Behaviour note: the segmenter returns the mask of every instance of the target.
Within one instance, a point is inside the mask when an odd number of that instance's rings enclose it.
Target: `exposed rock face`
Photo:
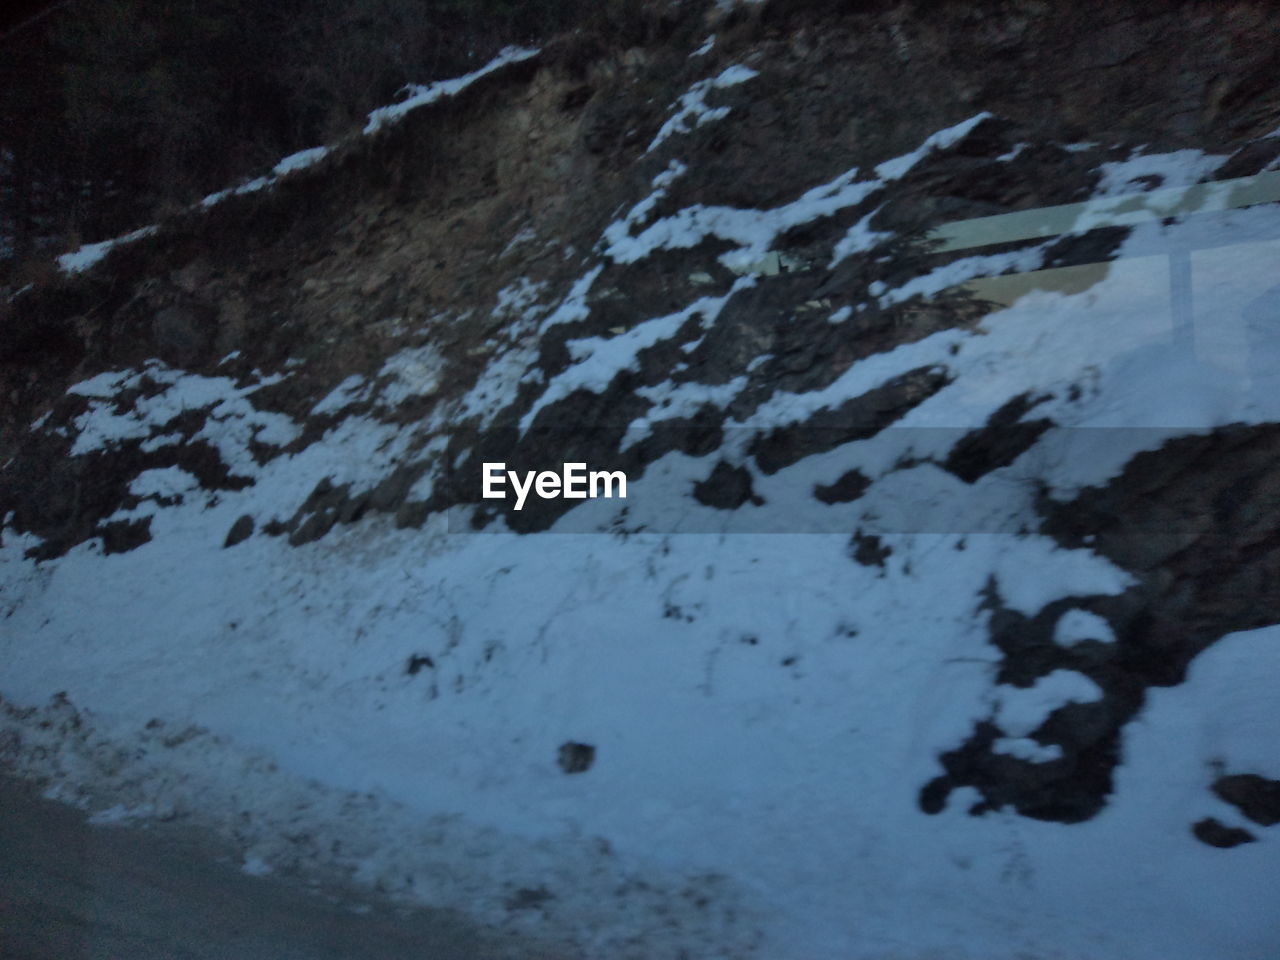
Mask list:
[[[234,546],[249,538],[253,534],[255,525],[252,517],[246,514],[237,519],[228,532],[224,545],[226,547]]]
[[[1214,792],[1225,801],[1237,807],[1248,819],[1261,826],[1273,826],[1280,822],[1280,782],[1254,774],[1234,774],[1219,778],[1213,786]]]
[[[1211,846],[1223,849],[1229,849],[1247,843],[1255,842],[1256,838],[1248,831],[1242,828],[1225,826],[1213,818],[1206,818],[1193,825],[1193,832],[1198,839]]]
[[[1004,606],[995,590],[990,597],[992,643],[1003,653],[997,682],[1025,688],[1059,668],[1079,672],[1097,684],[1106,695],[1094,703],[1071,703],[1053,712],[1032,735],[1040,743],[1061,748],[1060,760],[1034,763],[992,751],[1001,731],[992,723],[979,723],[967,744],[941,758],[947,773],[927,786],[921,794],[921,808],[938,811],[949,790],[960,785],[976,786],[986,800],[975,812],[1008,804],[1029,816],[1069,822],[1090,818],[1104,806],[1112,788],[1112,772],[1121,758],[1122,730],[1144,705],[1147,688],[1180,684],[1191,659],[1225,634],[1280,622],[1280,601],[1273,587],[1280,577],[1280,516],[1276,512],[1280,463],[1280,427],[1226,428],[1209,435],[1173,440],[1157,451],[1136,455],[1120,476],[1102,488],[1088,489],[1072,502],[1046,504],[1045,530],[1069,545],[1089,544],[1138,577],[1139,583],[1119,596],[1072,597],[1052,602],[1030,617]],[[1106,619],[1115,642],[1085,642],[1066,647],[1054,641],[1055,624],[1069,609],[1087,609]],[[1263,816],[1270,803],[1266,781],[1237,777],[1220,779],[1213,789],[1226,799]]]
[[[153,319],[152,334],[160,357],[172,365],[185,368],[202,366],[207,363],[216,333],[213,317],[209,314],[189,307],[174,305],[158,311]]]
[[[567,742],[558,749],[558,764],[565,774],[583,773],[589,770],[594,762],[596,750],[594,746],[587,744],[572,742]]]
[[[744,467],[733,467],[724,461],[719,461],[707,479],[694,486],[693,497],[703,504],[721,509],[734,510],[748,503],[760,503],[759,498],[752,492],[752,476]]]

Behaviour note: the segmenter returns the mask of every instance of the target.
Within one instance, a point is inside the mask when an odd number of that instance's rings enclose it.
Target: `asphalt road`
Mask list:
[[[230,849],[193,829],[164,824],[149,826],[90,826],[82,812],[41,798],[26,785],[0,776],[0,957],[10,960],[354,960],[564,960],[560,955],[478,929],[455,912],[422,910],[411,913],[360,898],[366,912],[352,910],[352,894],[332,888],[320,893],[275,877],[250,877],[238,870]]]

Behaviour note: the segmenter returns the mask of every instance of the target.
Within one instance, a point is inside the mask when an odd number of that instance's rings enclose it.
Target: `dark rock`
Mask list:
[[[370,497],[367,493],[346,500],[337,510],[337,521],[344,524],[348,524],[356,522],[363,517],[369,506]]]
[[[756,438],[749,450],[764,473],[772,474],[809,456],[830,450],[849,442],[874,436],[948,384],[952,377],[944,367],[932,365],[912,370],[845,402],[838,407],[819,410],[802,423],[773,430]]]
[[[255,526],[252,516],[247,514],[239,517],[228,531],[224,544],[224,548],[235,546],[252,536]]]
[[[1021,418],[1036,405],[1051,398],[1044,395],[1033,400],[1028,392],[1010,399],[990,416],[985,426],[964,436],[952,447],[943,467],[967,483],[972,483],[994,470],[1011,464],[1024,452],[1036,443],[1040,436],[1053,425],[1052,421],[1044,418],[1024,423]]]
[[[865,566],[878,566],[883,568],[887,559],[892,553],[892,548],[884,545],[879,537],[875,535],[865,535],[859,530],[852,535],[849,547],[849,554],[857,562]]]
[[[829,354],[837,334],[821,315],[802,325],[792,319],[797,304],[807,297],[813,286],[812,280],[798,275],[780,274],[754,286],[737,291],[722,308],[715,323],[689,358],[700,382],[711,384],[727,383],[739,375],[755,358],[771,354],[784,358],[786,371],[794,374],[808,371],[818,359]],[[802,381],[790,383],[785,389],[796,389]],[[806,384],[798,389],[813,389]],[[815,376],[808,381],[819,382]]]
[[[1083,65],[1086,69],[1095,70],[1120,66],[1135,57],[1150,46],[1151,38],[1143,23],[1130,19],[1103,27],[1093,35],[1084,53]]]
[[[1228,827],[1213,818],[1205,818],[1194,824],[1192,828],[1193,834],[1200,840],[1208,845],[1223,849],[1227,849],[1257,840],[1249,831],[1236,827]]]
[[[409,491],[418,478],[425,472],[430,463],[424,463],[400,466],[376,485],[369,496],[368,507],[379,512],[394,512],[403,504]]]
[[[566,774],[573,774],[585,772],[593,765],[596,751],[595,746],[571,741],[563,744],[558,750],[558,764]]]
[[[813,494],[815,498],[822,502],[829,504],[851,502],[861,497],[871,483],[870,479],[855,468],[841,475],[834,483],[827,485],[815,485]]]
[[[350,484],[335,485],[326,476],[318,482],[289,523],[289,541],[292,546],[298,546],[319,539],[329,532],[338,522],[350,522],[358,517],[363,510],[364,497],[350,497]]]
[[[663,122],[659,110],[641,91],[631,86],[618,86],[613,89],[601,91],[603,95],[595,97],[586,104],[582,122],[582,144],[592,154],[606,154],[616,162],[618,155],[639,145],[647,145]]]
[[[165,361],[175,366],[186,367],[197,365],[208,359],[217,331],[216,319],[206,310],[186,305],[175,305],[159,310],[152,320],[152,331],[157,351]]]
[[[1034,765],[991,752],[991,744],[1000,732],[989,722],[979,723],[964,745],[939,757],[946,773],[922,789],[920,807],[939,810],[951,788],[968,784],[984,794],[980,812],[1012,804],[1022,815],[1073,822],[1091,817],[1105,806],[1120,753],[1123,727],[1142,709],[1148,688],[1181,684],[1192,659],[1223,636],[1280,622],[1280,601],[1273,587],[1280,575],[1280,535],[1274,507],[1280,494],[1280,425],[1228,426],[1206,435],[1182,437],[1134,457],[1108,485],[1086,490],[1069,503],[1042,502],[1045,530],[1073,549],[1087,545],[1133,575],[1138,583],[1119,595],[1062,598],[1030,616],[1004,606],[992,583],[986,596],[991,642],[1003,655],[995,682],[1025,687],[1058,668],[1080,672],[1102,688],[1103,699],[1089,704],[1068,704],[1051,713],[1032,736],[1063,751],[1062,760]],[[1220,778],[1214,790],[1260,824],[1277,815],[1275,782],[1252,774]],[[1053,641],[1055,623],[1072,606],[1102,615],[1115,633],[1115,643],[1085,642],[1064,648]],[[1230,840],[1236,835],[1209,821],[1196,836]]]
[[[424,667],[434,669],[435,665],[431,657],[424,655],[411,655],[406,664],[405,673],[410,676],[417,675]]]
[[[263,524],[262,531],[269,536],[276,537],[282,536],[288,533],[290,529],[288,523],[277,519],[272,519]]]
[[[595,92],[589,84],[582,84],[569,90],[560,99],[560,109],[569,112],[576,111],[590,101]]]
[[[1222,180],[1254,175],[1262,171],[1280,155],[1280,138],[1268,138],[1248,144],[1228,159],[1224,165],[1214,172],[1214,180]]]
[[[151,540],[150,525],[152,518],[148,516],[137,520],[122,520],[104,524],[99,529],[103,544],[103,554],[123,553],[133,550]]]
[[[12,529],[36,534],[43,541],[26,552],[29,558],[43,560],[61,556],[75,545],[104,534],[99,525],[121,510],[138,505],[138,498],[130,493],[131,482],[144,470],[176,466],[195,476],[204,490],[240,490],[253,484],[251,479],[231,474],[217,449],[202,439],[143,450],[141,440],[131,439],[76,457],[67,456],[67,440],[55,433],[43,432],[30,435],[12,459],[9,470],[0,474],[0,516],[8,515]],[[148,520],[112,522],[105,544],[111,550],[132,549],[150,537],[142,531],[150,525]],[[198,430],[205,420],[202,411],[186,411],[165,427],[181,432]],[[122,400],[125,410],[132,400]]]
[[[300,546],[318,540],[327,534],[337,524],[337,515],[331,512],[324,512],[310,515],[292,530],[289,536],[289,542],[291,546]]]
[[[947,772],[924,785],[917,801],[923,813],[939,813],[951,791],[960,786],[973,786],[984,798],[969,811],[974,816],[1012,806],[1021,815],[1036,819],[1065,823],[1082,822],[1096,815],[1103,807],[1111,788],[1112,769],[1118,761],[1118,736],[1070,754],[1058,760],[1046,762],[1030,762],[992,750],[994,743],[1004,733],[993,722],[983,721],[977,724],[969,740],[955,750],[944,753],[939,759]],[[1035,739],[1043,743],[1045,738],[1037,734]]]
[[[1131,234],[1132,228],[1125,226],[1109,226],[1089,230],[1082,234],[1074,234],[1061,237],[1045,249],[1043,261],[1045,267],[1050,268],[1113,261],[1121,245]]]
[[[541,908],[546,902],[555,899],[554,895],[544,887],[535,888],[521,888],[505,900],[506,910],[513,911]]]
[[[765,501],[753,493],[753,479],[751,473],[743,466],[730,466],[726,461],[720,460],[708,478],[694,485],[694,498],[704,505],[725,510],[734,510],[749,502],[755,505],[760,505]]]
[[[1235,806],[1251,821],[1262,826],[1272,826],[1280,822],[1280,781],[1253,774],[1237,774],[1220,777],[1213,785],[1213,791],[1223,800]]]
[[[918,799],[918,805],[922,812],[931,815],[935,815],[943,811],[952,788],[949,777],[941,776],[933,779],[921,789]]]
[[[397,510],[395,516],[395,524],[397,528],[420,528],[425,522],[431,511],[431,505],[423,500],[403,503]]]

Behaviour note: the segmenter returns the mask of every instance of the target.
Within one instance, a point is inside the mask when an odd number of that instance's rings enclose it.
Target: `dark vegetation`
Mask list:
[[[240,0],[71,0],[19,6],[0,20],[0,288],[34,279],[52,253],[127,232],[217,189],[263,172],[283,155],[333,140],[359,123],[375,107],[392,102],[406,84],[459,75],[481,66],[506,44],[535,44],[576,26],[624,43],[643,41],[653,22],[651,5],[623,0],[280,0],[266,5]]]

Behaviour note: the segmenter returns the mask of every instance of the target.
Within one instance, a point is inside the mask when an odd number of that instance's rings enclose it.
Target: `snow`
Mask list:
[[[436,347],[429,345],[402,350],[385,361],[377,378],[385,382],[379,394],[379,403],[389,409],[394,409],[413,397],[431,396],[439,389],[446,362]]]
[[[1033,763],[1042,763],[1051,762],[1062,758],[1063,754],[1061,747],[1056,744],[1041,744],[1033,739],[1025,737],[1008,737],[997,739],[992,746],[993,752],[1007,755]]]
[[[659,421],[692,416],[705,406],[725,408],[747,384],[747,377],[741,376],[717,386],[710,386],[694,382],[687,382],[676,385],[665,382],[656,387],[642,387],[637,389],[636,393],[652,403],[653,407],[646,416],[639,418],[631,423],[620,444],[620,450],[625,450],[649,436],[653,425]]]
[[[741,272],[762,260],[780,233],[851,206],[855,206],[890,182],[906,175],[923,157],[956,144],[990,114],[984,112],[928,137],[915,151],[879,165],[876,170],[879,179],[857,181],[858,169],[853,167],[829,182],[810,189],[793,202],[765,211],[694,205],[651,223],[635,235],[634,229],[643,225],[660,199],[666,195],[665,183],[604,231],[605,255],[618,264],[632,264],[659,250],[692,248],[711,236],[739,244],[739,248],[719,256],[724,266]],[[877,240],[864,220],[850,231],[831,264]],[[661,130],[655,144],[666,137]],[[685,115],[679,112],[668,124]],[[701,104],[700,93],[694,102]]]
[[[911,280],[899,287],[887,292],[879,297],[880,306],[884,307],[903,302],[915,296],[931,297],[947,289],[959,286],[967,281],[982,277],[996,276],[1008,272],[1022,272],[1033,270],[1042,264],[1043,252],[1039,247],[1009,253],[974,256],[954,261]]]
[[[552,327],[564,323],[571,323],[585,319],[590,312],[586,304],[586,297],[595,281],[603,270],[603,263],[590,269],[573,284],[569,292],[557,307],[542,321],[538,333],[544,333]]]
[[[406,97],[398,103],[371,111],[363,133],[370,135],[403,118],[409,112],[448,96],[454,96],[482,77],[508,64],[522,61],[537,55],[538,50],[511,46],[502,50],[498,56],[482,67],[465,75],[424,85],[411,84],[400,92]]]
[[[739,248],[722,255],[718,260],[729,268],[749,266],[762,259],[777,235],[791,228],[858,203],[881,185],[878,181],[853,183],[858,170],[854,168],[827,184],[812,189],[791,203],[766,211],[696,205],[684,208],[647,226],[638,234],[632,236],[630,228],[643,222],[652,205],[646,200],[631,211],[627,217],[606,229],[605,238],[610,241],[604,253],[616,263],[629,264],[641,260],[657,250],[684,249],[696,246],[710,236],[738,243]]]
[[[643,350],[674,336],[689,319],[699,316],[704,327],[713,323],[721,308],[736,291],[751,284],[749,277],[737,281],[727,294],[720,297],[702,297],[676,313],[646,321],[621,334],[609,338],[595,337],[569,341],[567,345],[574,362],[568,369],[551,380],[537,400],[521,420],[521,431],[526,432],[542,409],[578,390],[602,392],[619,372],[628,369],[636,369],[637,355]]]
[[[101,260],[115,246],[132,242],[154,234],[158,228],[154,226],[147,226],[120,237],[82,246],[75,251],[58,256],[59,267],[66,273],[77,273],[85,271]]]
[[[523,343],[498,352],[485,368],[473,386],[458,402],[455,409],[455,422],[477,419],[482,426],[487,426],[498,411],[514,401],[522,380],[538,358],[539,353],[531,337]]]
[[[1092,680],[1077,672],[1058,669],[1041,678],[1030,688],[999,687],[996,702],[995,721],[1005,733],[1013,737],[1025,737],[1034,732],[1052,712],[1069,703],[1090,703],[1102,699],[1102,691]]]
[[[282,447],[296,438],[300,430],[283,415],[256,410],[247,398],[262,387],[277,383],[279,377],[267,377],[245,387],[226,377],[206,377],[174,370],[154,360],[143,371],[108,372],[74,386],[68,392],[96,398],[89,403],[87,410],[76,418],[77,435],[70,452],[73,457],[118,445],[121,441],[152,437],[185,411],[207,409],[207,424],[191,439],[206,439],[219,448],[227,465],[252,470],[253,458],[247,447],[249,439]],[[103,401],[115,391],[139,386],[145,379],[160,390],[152,395],[140,398],[124,413],[118,411],[114,402]],[[179,443],[182,438],[174,434],[168,442]]]
[[[199,482],[193,475],[177,467],[166,467],[146,470],[139,474],[130,485],[130,492],[138,497],[166,499],[179,498],[183,495],[199,489]]]
[[[154,816],[154,808],[149,805],[144,805],[138,808],[131,808],[121,804],[117,804],[109,808],[95,812],[87,819],[90,824],[102,826],[123,823],[136,819]]]
[[[250,876],[263,876],[268,875],[274,871],[265,860],[258,856],[249,856],[245,860],[241,868],[242,872]]]
[[[274,181],[274,177],[270,176],[262,176],[250,180],[238,186],[229,192],[235,195],[241,195],[260,191],[272,185]]]
[[[922,951],[966,943],[974,956],[1008,957],[1045,941],[1088,950],[1091,936],[1129,929],[1128,945],[1145,943],[1141,926],[1114,909],[1081,917],[1054,899],[1063,892],[1054,825],[1015,825],[1022,842],[1009,850],[1009,819],[923,818],[905,787],[930,773],[928,743],[941,750],[980,712],[987,668],[958,661],[991,659],[980,631],[965,631],[966,611],[994,554],[1017,545],[1000,538],[977,563],[957,565],[945,539],[900,540],[917,572],[891,574],[890,590],[840,560],[841,538],[638,538],[626,545],[588,536],[549,553],[537,538],[464,538],[452,546],[432,536],[351,531],[332,544],[291,551],[274,541],[252,542],[268,556],[231,565],[206,548],[186,557],[186,568],[148,585],[137,574],[154,566],[140,551],[122,557],[63,561],[45,604],[77,595],[82,609],[118,613],[59,675],[82,691],[104,669],[115,693],[94,706],[142,716],[152,710],[137,675],[199,695],[191,701],[193,721],[233,735],[226,745],[198,737],[185,747],[184,775],[163,780],[124,770],[118,777],[169,799],[176,788],[193,804],[196,784],[238,783],[264,814],[247,829],[260,840],[252,861],[265,870],[316,852],[271,838],[272,818],[307,816],[321,848],[338,823],[364,878],[399,891],[413,874],[415,895],[501,914],[480,884],[487,868],[549,881],[565,908],[589,916],[599,908],[574,891],[570,871],[607,872],[609,861],[555,839],[570,824],[576,837],[608,837],[615,857],[636,865],[664,852],[646,875],[714,870],[794,892],[782,917],[730,881],[716,892],[739,904],[741,926],[767,919],[777,925],[774,956],[829,956],[830,919],[856,908],[861,957],[898,944],[920,900],[950,904],[910,940]],[[372,797],[342,816],[319,789],[239,766],[237,744],[264,746],[280,765]],[[570,737],[599,744],[594,780],[566,778],[536,760]],[[180,585],[190,576],[210,577],[222,602],[206,609],[217,621],[177,626],[191,610]],[[406,655],[432,653],[442,671],[429,688],[397,674]],[[415,815],[466,810],[468,819],[440,821],[427,844],[404,843]],[[1118,893],[1130,883],[1126,862],[1091,872],[1088,888]],[[140,590],[153,605],[150,643],[125,629]],[[1088,689],[1070,682],[1044,694],[1028,711],[1031,719]],[[698,617],[691,625],[663,622],[659,599]],[[930,584],[930,605],[903,605],[896,593]],[[834,837],[854,853],[836,865],[827,858]],[[642,589],[646,555],[661,573],[654,588]],[[806,588],[774,603],[777,578]],[[528,627],[513,638],[508,611],[518,606]],[[1011,869],[1036,883],[1009,888],[999,879]],[[799,656],[799,673],[778,675],[782,656]],[[359,639],[341,642],[343,624],[365,624]],[[774,692],[781,679],[799,701],[791,707]],[[851,640],[838,620],[853,616],[861,629]],[[256,569],[275,569],[274,585],[255,582]],[[506,574],[495,574],[492,552],[500,545]],[[800,803],[805,817],[769,817]],[[831,601],[842,594],[872,601],[846,606]],[[336,583],[329,573],[339,559],[348,575]],[[1034,907],[1038,931],[1017,920]],[[705,762],[705,744],[718,744],[715,763]],[[439,758],[425,770],[405,757]],[[428,865],[453,863],[447,880]]]
[[[1125,161],[1102,163],[1099,168],[1102,174],[1096,191],[1103,196],[1113,196],[1134,192],[1136,180],[1141,177],[1156,177],[1158,187],[1187,187],[1206,179],[1225,162],[1227,156],[1206,154],[1199,150],[1185,149],[1161,154],[1145,154],[1137,150]]]
[[[277,176],[284,176],[290,173],[313,165],[321,160],[329,154],[330,148],[322,146],[307,149],[297,152],[283,159],[274,166],[273,173]]]
[[[537,233],[531,227],[524,227],[517,231],[500,256],[505,257],[522,244],[528,243],[537,238]]]
[[[674,114],[664,123],[645,151],[652,152],[673,135],[687,133],[695,128],[725,117],[731,112],[729,107],[709,108],[704,100],[709,91],[735,86],[753,78],[758,75],[757,71],[742,65],[732,65],[716,77],[697,82],[673,106]]]
[[[858,223],[851,227],[835,245],[828,269],[833,268],[852,255],[870,250],[891,236],[889,232],[875,231],[870,228],[870,221],[878,213],[880,208],[878,208],[862,218]]]
[[[367,395],[367,382],[364,378],[357,375],[350,375],[340,383],[318,403],[313,407],[311,412],[313,416],[335,414],[363,400]]]
[[[726,429],[724,445],[701,458],[673,452],[630,479],[627,502],[584,502],[545,536],[467,535],[467,507],[407,531],[375,514],[298,548],[265,533],[224,550],[227,529],[245,513],[259,524],[291,518],[320,478],[364,493],[405,462],[432,460],[413,493],[426,498],[440,479],[449,423],[493,421],[529,383],[541,387],[519,426],[579,389],[597,392],[692,320],[709,332],[734,293],[771,280],[743,275],[724,296],[695,296],[618,334],[569,336],[564,370],[537,369],[539,334],[591,318],[590,294],[604,271],[715,236],[736,244],[725,265],[758,263],[785,229],[864,202],[932,151],[949,149],[985,114],[932,136],[861,181],[855,168],[766,211],[694,205],[654,220],[657,205],[688,166],[674,159],[555,298],[531,277],[513,277],[491,307],[508,328],[473,387],[423,423],[401,428],[371,416],[442,389],[448,369],[431,346],[401,348],[372,377],[348,376],[312,408],[325,430],[318,441],[259,463],[250,446],[289,447],[307,425],[255,406],[255,394],[278,377],[200,377],[159,364],[101,373],[69,389],[85,406],[72,425],[72,457],[143,438],[151,448],[184,442],[173,421],[184,412],[207,411],[197,433],[249,487],[208,493],[178,466],[143,471],[129,488],[142,501],[116,518],[151,517],[151,542],[110,557],[92,540],[40,565],[23,558],[35,539],[6,529],[0,544],[5,609],[0,694],[18,706],[40,706],[62,690],[82,712],[79,734],[56,700],[30,721],[0,713],[0,729],[21,732],[16,765],[109,822],[173,812],[234,828],[247,873],[337,867],[406,901],[455,907],[487,921],[578,941],[591,956],[879,960],[887,957],[1253,960],[1276,953],[1274,836],[1224,854],[1196,841],[1188,826],[1205,815],[1238,824],[1240,814],[1211,794],[1212,765],[1280,776],[1280,627],[1233,634],[1194,659],[1184,685],[1149,691],[1145,710],[1127,727],[1113,791],[1102,814],[1073,826],[1025,819],[1008,810],[970,817],[977,792],[958,789],[938,816],[921,813],[916,794],[981,720],[1000,726],[997,752],[1038,764],[1061,758],[1033,735],[1054,710],[1102,695],[1084,674],[1061,668],[1023,688],[999,683],[983,597],[1030,617],[1062,599],[1117,596],[1135,581],[1092,549],[1066,549],[1036,531],[1033,478],[1061,497],[1114,476],[1137,451],[1226,423],[1280,420],[1280,342],[1267,334],[1280,255],[1275,207],[1203,205],[1174,223],[1137,223],[1113,263],[1093,276],[1042,270],[1043,248],[963,258],[895,286],[880,282],[869,292],[889,306],[966,285],[1000,305],[973,329],[947,329],[859,360],[820,390],[778,392]],[[948,382],[886,430],[762,476],[743,449],[758,431],[797,424],[919,368],[946,372]],[[1020,393],[1049,397],[1029,414],[1059,424],[1014,463],[968,484],[939,467],[959,438]],[[733,403],[768,352],[725,383],[659,381],[636,390],[652,407],[628,426],[627,447],[663,420]],[[689,496],[720,459],[747,467],[762,505],[721,512]],[[1111,168],[1109,185],[1155,171],[1185,185],[1212,168],[1205,157],[1143,155]],[[1055,643],[1116,642],[1101,616],[1073,606],[1055,624]],[[810,492],[856,467],[872,484],[856,503],[826,505]],[[594,744],[597,760],[587,773],[566,777],[554,757],[567,740]],[[503,881],[555,895],[549,912],[507,910]],[[848,556],[851,532],[880,535],[884,562],[864,566]],[[1175,291],[1167,249],[1188,248],[1193,298]],[[879,243],[863,217],[836,249],[843,258]],[[1190,323],[1190,342],[1179,346],[1175,312]],[[408,675],[409,657],[430,657],[432,666]]]
[[[1068,647],[1087,640],[1109,643],[1113,643],[1115,639],[1113,631],[1105,619],[1098,615],[1089,611],[1080,609],[1072,609],[1065,612],[1055,626],[1054,641]]]
[[[497,303],[493,312],[494,316],[506,318],[510,323],[518,325],[520,320],[533,318],[546,309],[537,303],[547,284],[542,282],[532,281],[525,277],[521,277],[500,290],[497,296]]]
[[[894,180],[902,178],[924,157],[935,151],[947,149],[960,141],[983,121],[994,116],[990,113],[984,111],[955,125],[936,132],[928,137],[918,148],[906,154],[879,164],[875,169],[877,176],[884,180]]]

